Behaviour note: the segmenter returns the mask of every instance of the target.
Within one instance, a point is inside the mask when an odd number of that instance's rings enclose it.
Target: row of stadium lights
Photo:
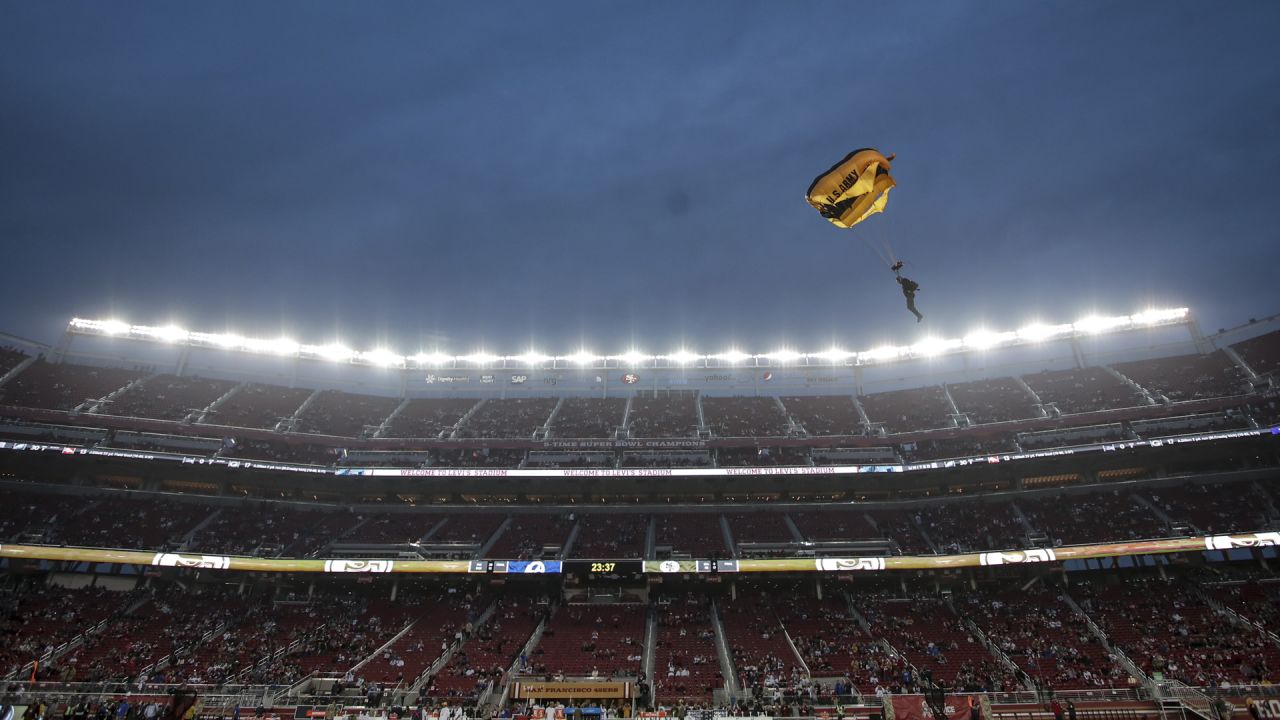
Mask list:
[[[933,357],[954,352],[987,350],[1005,346],[1038,342],[1181,322],[1188,317],[1188,308],[1147,310],[1133,315],[1109,316],[1090,316],[1073,323],[1050,325],[1035,323],[1015,331],[997,332],[980,330],[955,339],[927,338],[908,346],[882,346],[857,353],[837,348],[815,353],[802,353],[787,349],[755,355],[733,350],[724,353],[704,355],[683,349],[667,355],[650,355],[633,350],[619,355],[597,355],[584,350],[571,355],[551,356],[532,351],[515,356],[503,356],[482,352],[457,356],[436,352],[406,356],[384,349],[357,351],[340,344],[318,345],[301,344],[287,338],[271,339],[248,338],[234,334],[194,332],[172,325],[162,327],[131,325],[122,321],[73,318],[68,328],[72,332],[271,355],[363,364],[381,367],[441,367],[466,363],[481,367],[510,362],[532,367],[551,362],[564,362],[586,367],[598,362],[616,362],[625,366],[636,367],[648,362],[666,361],[683,367],[714,361],[737,364],[750,360],[766,360],[773,364],[794,364],[812,359],[830,363],[854,362],[864,364],[904,359]]]

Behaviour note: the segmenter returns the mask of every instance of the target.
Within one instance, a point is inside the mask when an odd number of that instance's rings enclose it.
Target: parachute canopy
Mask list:
[[[838,163],[815,179],[808,189],[807,201],[834,225],[843,228],[850,228],[876,213],[882,212],[887,204],[888,192],[897,184],[889,173],[894,155],[886,156],[873,148],[863,148],[850,153]]]

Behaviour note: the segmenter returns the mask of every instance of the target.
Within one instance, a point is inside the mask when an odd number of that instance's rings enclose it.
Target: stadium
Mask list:
[[[1218,716],[1221,701],[1243,709],[1246,697],[1269,698],[1280,669],[1275,623],[1280,584],[1272,571],[1279,542],[1280,319],[1272,317],[1206,336],[1185,308],[924,340],[914,346],[848,351],[643,355],[406,356],[76,318],[52,347],[8,336],[0,378],[3,558],[7,582],[6,683],[72,703],[130,696],[132,703],[200,701],[202,713],[230,715],[237,706],[282,716],[357,707],[482,715],[529,706],[648,713],[720,709],[752,714],[880,717],[946,693],[973,693],[990,717],[1020,717],[1055,699],[1096,717]]]
[[[409,0],[236,3],[6,0],[0,13],[0,720],[1098,720],[1280,720],[1280,252],[1274,210],[1280,191],[1280,2],[995,0],[809,5],[752,0],[438,3]]]

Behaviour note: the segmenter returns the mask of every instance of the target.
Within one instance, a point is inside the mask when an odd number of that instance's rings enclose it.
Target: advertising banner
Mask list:
[[[627,698],[631,696],[631,684],[627,682],[567,681],[565,682],[516,682],[515,687],[515,697],[520,699],[537,698],[561,698],[565,699],[576,698]]]

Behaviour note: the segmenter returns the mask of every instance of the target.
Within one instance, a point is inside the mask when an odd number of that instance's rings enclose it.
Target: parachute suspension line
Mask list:
[[[864,234],[866,242],[887,266],[891,268],[897,261],[893,248],[886,235],[886,228],[882,222]]]

